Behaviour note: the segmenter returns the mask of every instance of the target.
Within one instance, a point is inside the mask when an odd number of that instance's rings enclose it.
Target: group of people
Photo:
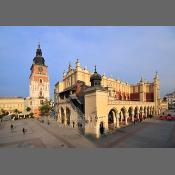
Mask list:
[[[140,123],[144,120],[140,117],[139,119],[134,118],[133,124],[134,123],[135,125],[136,122],[140,122]]]
[[[28,131],[23,127],[22,132],[24,134]],[[12,132],[14,128],[14,125],[12,123],[10,127],[11,129]]]

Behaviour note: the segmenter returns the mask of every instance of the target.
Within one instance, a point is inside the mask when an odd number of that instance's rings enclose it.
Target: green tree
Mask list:
[[[164,96],[163,101],[166,102],[167,100],[166,96],[165,98]]]
[[[6,111],[3,109],[1,109],[2,116],[3,114],[4,116]]]
[[[14,110],[15,115],[17,115],[21,112],[17,109]]]
[[[30,112],[31,110],[30,106],[29,108],[28,106],[26,109],[27,112]]]
[[[43,103],[40,107],[39,109],[41,114],[41,115],[45,115],[48,116],[52,107],[51,106],[51,101],[47,100],[44,102]]]

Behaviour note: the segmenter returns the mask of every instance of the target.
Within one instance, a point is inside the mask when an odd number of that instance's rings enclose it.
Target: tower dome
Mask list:
[[[96,66],[95,65],[95,70],[93,74],[92,74],[90,78],[91,86],[101,86],[101,82],[102,78],[100,74],[98,74],[96,70]]]
[[[42,56],[42,51],[40,47],[40,44],[38,44],[38,47],[36,51],[36,55],[33,60],[33,63],[36,64],[41,65],[45,65],[45,61],[43,57]]]

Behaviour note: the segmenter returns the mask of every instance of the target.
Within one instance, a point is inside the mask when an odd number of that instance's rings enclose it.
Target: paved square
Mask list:
[[[5,121],[1,123],[0,128],[0,147],[2,148],[6,147],[11,148],[89,148],[104,147],[106,148],[119,147],[143,148],[168,148],[175,147],[175,122],[171,121],[162,121],[155,119],[148,119],[143,122],[128,126],[127,127],[118,129],[113,133],[107,135],[98,140],[82,135],[77,129],[64,127],[60,125],[55,120],[50,120],[50,125],[47,124],[47,122],[42,123],[35,119],[25,119],[14,121]],[[28,131],[23,135],[22,129],[24,127]],[[12,131],[10,127],[11,123],[14,125],[14,129]]]

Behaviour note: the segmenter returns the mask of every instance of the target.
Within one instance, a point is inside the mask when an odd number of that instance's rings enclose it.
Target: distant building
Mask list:
[[[110,77],[109,78],[104,75],[102,76],[97,72],[96,67],[94,73],[92,73],[86,68],[82,68],[79,61],[77,59],[75,69],[69,63],[68,72],[64,71],[63,75],[63,79],[55,84],[54,96],[55,100],[55,110],[57,113],[57,120],[61,123],[66,126],[78,127],[80,129],[86,134],[93,135],[98,138],[103,130],[100,128],[105,128],[105,132],[109,132],[117,128],[127,125],[135,120],[142,118],[146,118],[153,115],[159,115],[161,111],[160,100],[160,82],[157,72],[155,75],[152,82],[145,81],[142,77],[137,84],[129,84],[119,80],[116,80]]]
[[[173,92],[168,94],[164,97],[167,99],[168,103],[169,110],[170,109],[175,109],[175,91]]]
[[[30,70],[31,70],[31,73],[29,79],[29,97],[24,98],[22,97],[0,97],[0,109],[7,110],[5,111],[11,112],[17,109],[21,112],[26,112],[26,108],[30,106],[31,110],[30,112],[34,113],[34,116],[39,116],[39,108],[45,100],[50,98],[50,84],[48,74],[48,67],[45,63],[45,61],[42,55],[42,51],[40,47],[40,45],[38,45],[38,47],[36,51],[36,55],[33,60],[33,63]]]
[[[2,109],[9,112],[10,113],[14,113],[15,108],[16,109],[21,112],[23,112],[25,109],[24,102],[24,98],[22,97],[0,97],[0,110],[2,110]]]

